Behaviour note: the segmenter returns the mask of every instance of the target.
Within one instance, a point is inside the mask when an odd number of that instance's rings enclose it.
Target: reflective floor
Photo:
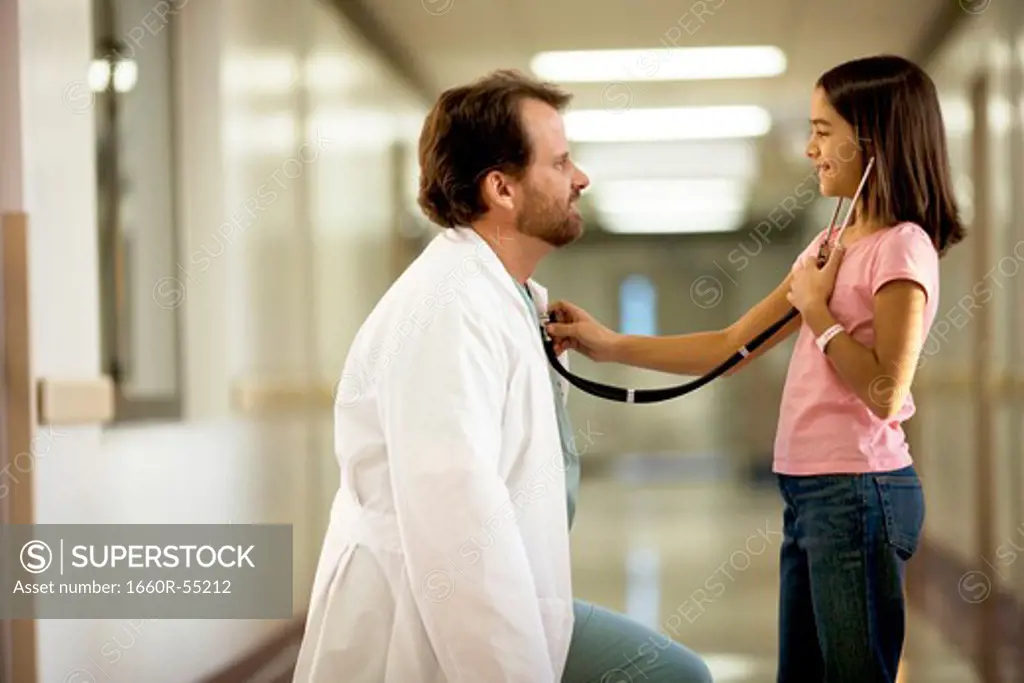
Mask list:
[[[772,488],[755,489],[710,482],[654,479],[647,483],[629,483],[608,477],[584,479],[573,535],[574,589],[577,596],[626,613],[702,654],[711,667],[716,683],[775,683],[778,553],[781,540],[781,503]],[[978,680],[951,644],[945,642],[921,616],[911,614],[902,683],[974,683]]]

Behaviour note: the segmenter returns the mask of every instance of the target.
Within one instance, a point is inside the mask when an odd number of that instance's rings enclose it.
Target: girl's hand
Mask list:
[[[621,335],[602,325],[583,309],[568,302],[559,301],[549,305],[549,313],[555,313],[556,323],[548,323],[546,329],[553,340],[556,353],[560,354],[567,349],[574,349],[594,361],[601,362],[612,360],[612,351]]]
[[[817,269],[815,255],[808,255],[795,269],[787,298],[794,307],[803,314],[816,308],[826,307],[833,291],[839,266],[845,249],[838,245],[831,250],[824,268]]]

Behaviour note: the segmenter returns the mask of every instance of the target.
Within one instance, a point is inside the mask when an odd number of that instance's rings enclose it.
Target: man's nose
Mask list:
[[[582,190],[589,186],[590,180],[588,176],[582,171],[578,170],[576,176],[574,180],[574,184],[577,190]]]

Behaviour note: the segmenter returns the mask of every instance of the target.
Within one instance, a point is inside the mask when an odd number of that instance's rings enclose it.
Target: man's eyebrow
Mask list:
[[[560,161],[563,162],[568,160],[570,156],[570,152],[566,151],[556,157],[556,161]]]

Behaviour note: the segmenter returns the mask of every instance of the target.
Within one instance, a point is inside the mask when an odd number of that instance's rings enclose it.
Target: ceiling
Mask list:
[[[531,59],[537,52],[554,50],[637,49],[714,46],[771,45],[782,49],[788,65],[783,75],[769,78],[729,80],[563,83],[574,95],[572,109],[627,109],[719,105],[758,105],[771,114],[771,129],[766,135],[750,139],[636,144],[609,143],[577,145],[574,156],[587,160],[595,192],[603,181],[632,173],[644,177],[742,177],[747,183],[747,210],[754,214],[769,212],[811,171],[802,156],[810,94],[816,78],[832,65],[864,55],[887,52],[923,60],[962,12],[951,0],[825,0],[684,0],[680,3],[637,0],[360,0],[356,15],[394,64],[431,99],[445,88],[471,81],[495,68],[517,68],[529,73]],[[352,17],[354,0],[335,0],[340,8]]]

